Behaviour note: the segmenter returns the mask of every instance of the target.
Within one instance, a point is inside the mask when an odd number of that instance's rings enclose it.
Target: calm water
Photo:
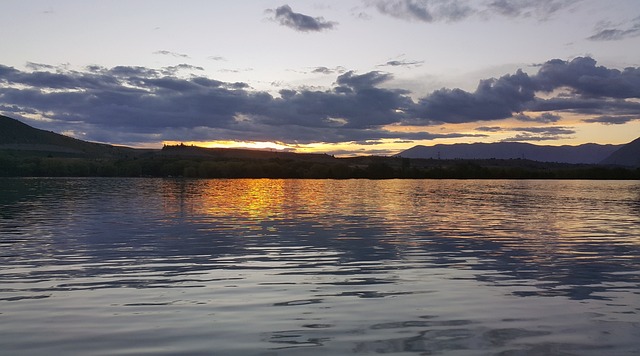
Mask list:
[[[0,354],[35,355],[192,354],[245,355],[434,354],[457,355],[640,355],[640,182],[594,181],[268,180],[72,179],[0,179]]]

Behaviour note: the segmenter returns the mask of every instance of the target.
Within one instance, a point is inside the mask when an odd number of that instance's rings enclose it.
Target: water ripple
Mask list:
[[[0,348],[8,354],[291,354],[410,353],[422,354],[515,355],[531,354],[566,355],[640,354],[640,183],[619,181],[464,181],[393,180],[389,181],[117,179],[0,179]]]

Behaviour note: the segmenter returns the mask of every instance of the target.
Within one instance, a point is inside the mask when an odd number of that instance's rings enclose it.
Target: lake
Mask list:
[[[481,355],[640,355],[640,181],[437,180],[276,180],[262,179],[212,180],[111,178],[0,179],[0,353],[8,355],[160,355],[164,354],[217,355],[332,355],[356,354]]]

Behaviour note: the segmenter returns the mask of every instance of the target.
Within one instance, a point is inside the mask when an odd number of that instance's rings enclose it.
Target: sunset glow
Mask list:
[[[158,8],[154,2],[144,0],[112,6],[100,3],[100,13],[96,16],[95,1],[72,2],[60,1],[2,2],[0,18],[7,28],[18,29],[6,36],[7,49],[0,64],[0,113],[41,129],[67,134],[79,139],[125,146],[156,148],[172,144],[303,152],[321,152],[341,156],[366,155],[392,155],[417,145],[514,141],[540,145],[623,144],[637,138],[640,128],[639,67],[640,61],[639,1],[627,0],[605,3],[597,0],[497,1],[350,0],[295,4],[214,2],[192,7],[169,1]],[[226,36],[230,29],[245,29]]]
[[[640,0],[316,0],[312,1],[92,0],[0,0],[2,35],[0,70],[0,355],[304,355],[640,355]]]
[[[189,141],[185,142],[177,141],[163,141],[163,145],[178,145],[183,144],[189,146],[193,145],[194,146],[209,148],[241,148],[248,149],[271,150],[291,150],[292,147],[281,143],[273,142],[262,142],[240,141]]]

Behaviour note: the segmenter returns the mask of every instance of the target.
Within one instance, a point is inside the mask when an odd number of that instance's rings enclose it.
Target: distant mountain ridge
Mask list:
[[[0,115],[0,151],[22,152],[22,155],[34,155],[42,157],[114,158],[125,159],[144,156],[202,158],[267,159],[271,158],[316,160],[323,161],[329,160],[334,157],[323,154],[304,154],[292,152],[276,152],[241,149],[214,149],[181,145],[177,146],[168,146],[162,149],[141,149],[84,141],[48,131],[35,128],[14,119]],[[574,164],[596,164],[640,167],[640,137],[626,145],[611,145],[587,144],[576,146],[540,146],[526,143],[512,142],[460,144],[427,146],[415,146],[396,155],[396,157],[450,160],[454,159],[481,160],[500,159],[504,160],[521,159],[542,162],[550,162]]]
[[[524,159],[543,162],[553,162],[577,164],[599,164],[624,145],[603,145],[590,143],[576,146],[546,146],[515,142],[498,142],[500,143],[440,144],[432,146],[415,146],[398,154],[398,156],[409,158],[458,159]]]

